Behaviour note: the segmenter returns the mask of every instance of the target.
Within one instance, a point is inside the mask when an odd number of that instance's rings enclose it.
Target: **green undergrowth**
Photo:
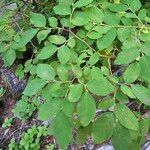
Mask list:
[[[0,53],[6,67],[10,67],[16,60],[24,60],[25,62],[19,65],[16,70],[16,74],[21,80],[26,74],[29,78],[21,99],[17,102],[16,107],[13,111],[15,116],[24,121],[31,117],[33,112],[37,110],[39,120],[44,121],[49,120],[51,125],[47,127],[48,135],[53,135],[56,139],[59,148],[64,149],[75,140],[78,146],[84,144],[89,136],[95,144],[100,144],[111,139],[115,150],[139,150],[141,145],[145,142],[145,136],[149,130],[150,124],[149,116],[145,115],[150,105],[150,8],[146,5],[142,5],[139,0],[116,0],[112,1],[104,0],[58,0],[51,2],[47,0],[40,8],[37,2],[37,6],[28,5],[31,7],[26,7],[18,1],[18,9],[12,12],[5,13],[0,19]],[[26,149],[34,149],[28,142]],[[17,13],[20,15],[18,21],[14,20]],[[21,11],[21,7],[25,7],[26,11]]]

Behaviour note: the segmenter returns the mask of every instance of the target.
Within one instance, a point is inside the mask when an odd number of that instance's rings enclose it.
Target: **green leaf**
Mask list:
[[[18,43],[18,48],[20,48],[24,47],[27,43],[31,41],[34,36],[35,36],[38,31],[38,29],[34,29],[32,28],[30,29],[29,29],[24,32],[23,33],[21,36],[21,37]]]
[[[145,42],[144,44],[143,42],[140,48],[140,52],[141,51],[147,55],[148,56],[150,56],[150,42]]]
[[[132,0],[131,2],[130,0],[130,4],[129,2],[131,10],[135,12],[139,10],[141,8],[141,4],[140,0]]]
[[[140,58],[140,61],[139,61],[141,69],[141,76],[144,80],[149,81],[150,81],[150,57],[148,56],[142,56],[144,57]]]
[[[58,19],[54,17],[49,17],[48,20],[50,26],[53,27],[57,27],[58,23]]]
[[[69,18],[62,18],[60,21],[61,25],[64,27],[70,27],[70,22]]]
[[[49,36],[49,41],[57,45],[61,45],[61,44],[65,43],[66,39],[64,36],[58,35],[53,35]]]
[[[99,55],[97,53],[93,53],[95,54],[92,54],[88,62],[91,66],[92,65],[96,64],[99,60]]]
[[[92,31],[87,34],[87,35],[89,38],[94,40],[97,39],[101,38],[103,35],[100,33],[96,31]]]
[[[81,78],[82,76],[82,68],[78,65],[74,65],[73,67],[72,65],[72,70],[75,77],[77,78]]]
[[[73,115],[74,109],[74,105],[71,101],[70,103],[66,98],[62,103],[62,111],[66,116],[71,117]]]
[[[117,91],[116,95],[115,96],[116,100],[117,100],[122,103],[125,104],[129,103],[129,99],[128,99],[127,95],[126,95],[122,92],[121,91]],[[130,90],[131,90],[131,89],[130,88]]]
[[[60,63],[65,64],[70,60],[71,55],[70,48],[69,50],[68,46],[64,45],[62,46],[58,49],[58,51],[57,56],[60,62]]]
[[[60,86],[60,88],[54,92],[53,91],[53,96],[59,98],[63,98],[67,96],[69,85],[69,83],[63,83],[59,82],[57,83],[61,83]],[[57,81],[56,80],[56,82],[57,82]]]
[[[104,16],[102,12],[98,7],[93,6],[91,7],[90,7],[86,9],[85,10],[85,11],[87,15],[90,20],[91,21],[97,23],[102,23],[104,19]]]
[[[99,79],[92,79],[87,82],[87,87],[89,90],[91,92],[96,95],[100,96],[104,96],[109,94],[113,92],[114,91],[114,87],[106,78],[102,77]]]
[[[138,15],[139,19],[144,20],[146,19],[147,15],[147,10],[145,8],[141,9],[138,13]]]
[[[61,106],[60,108],[61,101],[54,99],[50,99],[48,100],[43,104],[40,105],[38,109],[39,109],[38,112],[38,119],[43,121],[48,120],[52,120],[57,114],[60,110]]]
[[[83,85],[79,84],[75,84],[70,86],[70,90],[68,96],[68,100],[71,102],[77,102],[81,96],[83,91]]]
[[[96,31],[101,34],[106,34],[111,28],[108,26],[95,26],[93,29],[93,31]]]
[[[72,14],[71,13],[71,9],[69,5],[68,5],[61,4],[57,5],[53,8],[55,13],[56,14],[64,16]]]
[[[112,143],[115,149],[118,150],[140,150],[140,147],[138,141],[134,138],[133,140],[132,137],[131,130],[129,130],[125,128],[118,123],[118,124],[115,129],[114,133],[112,137]]]
[[[121,85],[120,90],[121,88],[121,91],[129,97],[134,99],[135,98],[136,98],[133,93],[130,87],[126,85]]]
[[[110,70],[105,66],[101,66],[101,70],[103,75],[109,76],[110,74]]]
[[[89,124],[89,125],[85,127],[81,126],[77,131],[76,139],[77,145],[83,145],[86,141],[88,137],[89,135],[90,137],[91,131],[91,124]]]
[[[122,3],[118,4],[112,4],[109,6],[108,7],[111,11],[116,12],[123,12],[127,10],[128,10],[128,6],[124,4],[120,4]]]
[[[50,43],[51,44],[49,44],[43,48],[42,49],[38,55],[37,56],[38,59],[44,60],[49,58],[57,51],[57,47],[54,45]]]
[[[57,68],[57,73],[59,77],[59,79],[63,81],[67,81],[68,79],[68,71],[67,66],[60,64]]]
[[[4,52],[5,51],[9,48],[9,44],[4,43],[0,42],[0,53]]]
[[[83,145],[85,143],[88,136],[89,134],[90,136],[91,128],[91,124],[89,124],[89,126],[84,127],[82,126],[78,129],[76,139],[77,145]]]
[[[48,30],[43,30],[39,31],[37,35],[37,39],[39,43],[40,44],[44,39],[45,41],[45,39],[51,31],[50,29],[46,29]]]
[[[115,59],[115,64],[119,65],[124,64],[128,64],[132,62],[138,57],[140,56],[140,54],[139,50],[135,48],[131,48],[131,49],[124,50],[120,52],[117,56],[116,61]]]
[[[16,58],[16,54],[15,50],[11,49],[8,49],[4,54],[3,58],[4,56],[3,60],[4,58],[4,62],[6,66],[11,66],[14,62]]]
[[[56,74],[55,71],[50,65],[46,64],[39,64],[38,63],[36,72],[39,77],[44,80],[53,80],[54,79]]]
[[[33,96],[34,95],[39,91],[46,85],[46,81],[45,81],[41,79],[37,78],[32,80],[27,84],[27,85],[23,93],[24,95],[29,96]]]
[[[69,46],[67,47],[74,48],[76,43],[74,42],[76,42],[74,38],[70,38],[68,41],[67,45]]]
[[[122,42],[126,40],[127,38],[131,36],[131,29],[125,28],[119,28],[117,31],[117,35],[118,39]]]
[[[123,24],[124,25],[129,25],[129,26],[133,24],[133,23],[132,19],[123,17],[122,16],[121,21]]]
[[[52,99],[54,97],[54,93],[58,91],[60,88],[60,83],[56,82],[52,83],[47,84],[47,86],[46,86],[42,89],[41,93],[40,93],[43,99],[47,101],[48,100]]]
[[[148,31],[145,33],[141,33],[140,38],[142,41],[146,42],[150,42],[150,33]]]
[[[147,105],[150,105],[150,89],[147,88],[141,85],[137,85],[136,83],[136,85],[132,85],[132,87],[131,87],[134,94],[141,102]]]
[[[149,118],[144,118],[139,122],[141,137],[140,144],[144,144],[146,139],[145,136],[146,135],[148,134],[149,130],[150,123]]]
[[[98,144],[103,142],[109,139],[113,134],[115,126],[115,118],[113,114],[114,113],[108,112],[106,113],[101,114],[93,124],[92,131],[92,138],[94,142],[94,143]]]
[[[72,137],[72,126],[68,117],[66,116],[61,112],[59,112],[56,117],[53,121],[52,126],[53,133],[56,138],[56,140],[58,144],[60,149],[66,149],[68,145],[71,141]]]
[[[72,5],[74,0],[57,0],[59,4],[67,5],[71,6]]]
[[[130,64],[125,71],[123,75],[123,77],[126,83],[132,83],[133,82],[139,77],[140,73],[140,66],[138,62],[137,62]]]
[[[86,13],[81,11],[75,11],[72,17],[72,20],[71,21],[73,25],[77,26],[81,26],[86,25],[89,21],[88,17]]]
[[[123,43],[121,48],[123,49],[121,50],[126,50],[134,48],[134,49],[137,48],[139,49],[140,45],[138,44],[140,44],[138,39],[133,36],[130,36],[130,37],[126,39]]]
[[[116,37],[116,29],[110,29],[112,30],[108,31],[108,33],[107,33],[101,38],[97,40],[97,42],[98,50],[102,50],[110,46],[115,39]]]
[[[78,104],[77,105],[77,113],[79,117],[80,121],[83,126],[87,126],[94,118],[96,111],[96,107],[95,102],[93,98],[90,94],[86,93],[84,93],[81,98]]]
[[[118,104],[115,106],[115,110],[114,112],[117,118],[121,124],[122,125],[128,129],[134,130],[138,130],[139,128],[138,120],[137,119],[130,109],[126,106],[123,104]]]
[[[37,13],[31,13],[30,18],[30,22],[36,27],[45,27],[46,25],[46,19],[44,15]]]
[[[113,13],[107,10],[105,10],[104,13],[104,21],[106,24],[114,26],[119,24],[120,20],[118,14],[117,13]]]
[[[126,12],[124,15],[124,17],[131,19],[135,19],[136,18],[136,14],[135,14],[131,12]],[[129,21],[129,20],[128,19],[128,21]],[[130,19],[130,21],[131,21],[131,20]],[[132,22],[133,24],[133,21]]]
[[[115,105],[115,102],[113,98],[109,97],[106,98],[101,100],[98,105],[98,108],[102,110],[107,110]]]
[[[74,8],[80,8],[86,6],[94,1],[92,0],[85,0],[87,1],[83,0],[79,0],[74,4]]]

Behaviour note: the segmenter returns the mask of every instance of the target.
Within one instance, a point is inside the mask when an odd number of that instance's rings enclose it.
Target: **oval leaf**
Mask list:
[[[27,85],[23,93],[24,95],[29,96],[33,96],[34,95],[46,85],[46,82],[44,80],[36,78],[36,79],[31,80]]]
[[[39,44],[46,38],[51,31],[52,30],[48,29],[46,30],[42,30],[38,32],[37,37]]]
[[[58,49],[58,51],[57,56],[60,62],[60,63],[65,64],[70,60],[71,55],[70,48],[69,50],[68,46],[64,45],[62,46]]]
[[[93,124],[92,131],[92,138],[95,144],[96,143],[101,143],[105,141],[111,137],[114,131],[115,125],[115,118],[113,114],[114,113],[110,113],[111,112],[107,113],[104,113],[98,118],[97,119]]]
[[[79,11],[75,11],[74,13],[71,21],[73,25],[77,26],[81,26],[86,25],[89,21],[87,14],[84,12]]]
[[[140,62],[141,71],[141,75],[144,80],[149,81],[150,81],[150,57],[148,56],[144,56],[140,59],[139,64]]]
[[[53,80],[55,78],[55,74],[56,75],[54,70],[50,65],[46,64],[39,64],[38,63],[36,72],[39,77],[44,80]]]
[[[108,80],[103,77],[104,78],[97,79],[93,79],[88,81],[87,86],[87,87],[92,93],[97,95],[100,96],[104,96],[113,92],[114,91],[114,87]]]
[[[36,27],[45,27],[46,25],[46,19],[44,15],[43,14],[35,13],[31,13],[30,20],[31,23]]]
[[[79,84],[75,84],[70,86],[70,90],[68,96],[69,101],[72,102],[77,102],[81,96],[82,94],[83,89],[83,85]]]
[[[59,100],[54,100],[56,99],[52,100],[48,100],[43,104],[40,105],[38,109],[39,109],[38,112],[38,119],[43,121],[48,120],[52,120],[60,110],[61,106],[60,108],[60,104],[61,104]]]
[[[112,30],[108,31],[108,33],[107,33],[101,38],[97,40],[97,44],[98,50],[102,50],[110,46],[115,39],[116,37],[116,29],[110,29]]]
[[[50,58],[57,50],[57,47],[56,46],[52,44],[48,44],[46,47],[42,48],[42,49],[38,55],[37,54],[37,58],[42,60]]]
[[[95,115],[96,109],[96,107],[95,102],[93,98],[90,94],[86,93],[84,93],[81,98],[77,106],[77,113],[80,119],[80,121],[83,126],[87,126],[93,119]]]
[[[131,48],[131,49],[124,50],[120,52],[117,56],[116,61],[115,59],[115,64],[119,65],[124,64],[128,64],[132,62],[138,57],[140,56],[140,54],[139,50],[135,48]]]
[[[141,85],[132,85],[132,87],[131,88],[135,96],[143,103],[147,105],[150,105],[150,89],[147,88]]]
[[[64,36],[58,35],[50,35],[52,36],[48,36],[50,37],[48,38],[50,42],[51,42],[57,45],[61,45],[61,44],[65,43],[66,39]]]
[[[140,67],[139,63],[135,62],[135,63],[130,64],[125,71],[123,75],[124,79],[126,83],[132,83],[133,82],[139,77],[140,73]]]
[[[72,138],[72,126],[68,117],[66,116],[61,112],[59,112],[56,117],[53,121],[52,128],[54,136],[55,136],[58,143],[60,149],[66,149]]]
[[[117,118],[122,125],[128,129],[134,130],[138,130],[139,128],[138,120],[137,119],[130,109],[123,104],[118,104],[115,106],[115,110],[114,112]]]
[[[87,1],[83,0],[78,0],[74,5],[75,8],[80,8],[86,6],[94,1],[92,0],[85,0]]]

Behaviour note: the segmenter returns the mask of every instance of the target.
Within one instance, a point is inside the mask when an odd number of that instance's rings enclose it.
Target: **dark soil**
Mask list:
[[[19,97],[14,97],[12,93],[9,91],[12,89],[9,89],[7,84],[3,79],[2,74],[0,74],[0,86],[4,88],[5,90],[4,96],[0,97],[0,148],[2,148],[2,150],[7,150],[8,148],[9,143],[12,138],[15,138],[16,142],[19,143],[22,133],[34,125],[36,125],[38,126],[42,124],[42,122],[36,119],[37,117],[37,115],[36,110],[33,114],[25,123],[21,122],[21,120],[17,119],[18,118],[13,119],[11,127],[7,128],[2,128],[2,125],[5,119],[13,117],[13,115],[12,111],[15,107],[15,105]],[[42,137],[41,140],[41,149],[44,149],[44,146],[47,144],[55,144],[54,139],[52,136],[48,136],[46,137]],[[13,66],[7,70],[6,68],[8,75],[9,78],[9,73],[14,76],[13,73],[16,67],[16,65]],[[0,58],[0,70],[3,69],[4,69],[3,64],[3,63]],[[18,82],[18,84],[14,84],[14,87],[11,87],[16,89],[15,86],[19,86],[17,85],[21,83],[17,80],[14,80]],[[20,91],[19,91],[20,93],[22,92]]]
[[[2,148],[2,150],[6,150],[8,149],[8,145],[11,139],[14,138],[17,140],[15,141],[19,143],[21,136],[22,133],[34,125],[38,125],[37,126],[41,125],[41,121],[37,120],[36,117],[36,111],[33,116],[24,123],[20,120],[16,118],[13,121],[11,127],[7,129],[0,127],[0,148]],[[2,119],[3,120],[4,120],[13,116],[13,115],[12,111],[15,106],[16,101],[8,97],[7,100],[0,109],[0,115]],[[52,136],[41,137],[41,149],[43,150],[45,146],[45,145],[50,144],[55,144],[54,139]],[[2,122],[1,120],[1,124],[2,126]]]

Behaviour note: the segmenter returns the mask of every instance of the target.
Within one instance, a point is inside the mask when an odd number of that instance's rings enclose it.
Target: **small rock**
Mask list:
[[[42,125],[45,125],[47,128],[50,124],[50,121],[46,121],[48,120],[44,121],[43,121]]]
[[[150,141],[148,141],[142,146],[141,150],[150,150]]]
[[[95,149],[97,150],[115,150],[113,146],[111,141],[107,142],[109,143],[104,144],[98,148]]]
[[[4,89],[8,89],[7,90],[13,97],[13,98],[17,99],[21,96],[22,92],[25,88],[26,84],[26,80],[18,80],[18,78],[14,75],[16,74],[13,74],[10,70],[6,69],[2,69],[0,70],[1,74],[1,78],[3,81],[5,85]]]
[[[101,147],[96,149],[97,150],[114,150],[113,146],[111,145],[105,145]]]
[[[12,3],[5,6],[7,7],[4,7],[8,10],[13,10],[17,9],[17,4],[16,3]]]

